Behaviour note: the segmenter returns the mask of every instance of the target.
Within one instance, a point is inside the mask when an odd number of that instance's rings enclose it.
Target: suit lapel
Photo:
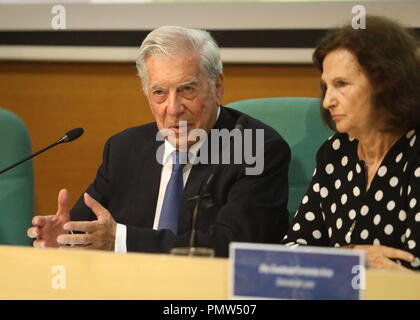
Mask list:
[[[139,157],[143,161],[139,161],[140,165],[136,181],[138,181],[138,185],[137,189],[139,193],[137,197],[137,208],[141,208],[142,211],[146,212],[150,212],[150,214],[141,215],[145,219],[142,224],[148,227],[152,228],[153,226],[156,208],[160,185],[162,166],[157,160],[156,157],[157,150],[163,142],[161,141],[156,141],[155,137],[158,129],[155,129],[154,138],[149,140],[146,147],[142,146],[143,142],[139,143],[138,147]]]

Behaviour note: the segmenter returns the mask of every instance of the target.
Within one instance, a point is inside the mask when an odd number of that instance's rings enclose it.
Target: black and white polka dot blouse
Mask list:
[[[405,267],[420,270],[420,138],[416,138],[419,128],[407,132],[393,145],[384,158],[376,174],[371,182],[370,188],[366,191],[366,178],[363,162],[359,160],[357,152],[358,140],[350,138],[347,134],[337,133],[323,144],[317,154],[317,165],[310,185],[294,218],[289,230],[282,243],[291,246],[303,245],[341,247],[351,244],[368,244],[383,245],[409,251],[416,257],[412,263],[402,262]]]

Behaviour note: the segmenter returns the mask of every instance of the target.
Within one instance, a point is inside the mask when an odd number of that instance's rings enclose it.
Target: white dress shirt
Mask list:
[[[159,192],[155,213],[155,217],[153,226],[153,230],[157,230],[158,228],[161,211],[162,206],[166,189],[172,172],[172,165],[173,163],[171,154],[177,149],[165,139],[165,147],[163,159],[163,165],[161,173]],[[205,139],[199,141],[193,145],[189,149],[188,162],[183,168],[183,184],[185,188],[191,169],[198,152],[205,140]],[[126,239],[127,235],[127,229],[125,225],[121,224],[117,224],[116,233],[115,248],[115,252],[120,253],[126,253],[127,251]],[[217,120],[220,114],[220,106],[217,112]]]

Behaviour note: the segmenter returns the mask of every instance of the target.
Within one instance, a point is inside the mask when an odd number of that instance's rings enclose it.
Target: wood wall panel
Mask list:
[[[86,133],[78,140],[67,145],[61,145],[34,159],[36,198],[36,214],[50,214],[56,212],[56,199],[59,189],[64,187],[70,190],[73,204],[92,180],[101,161],[102,148],[107,138],[125,128],[154,121],[149,109],[133,64],[103,63],[19,62],[15,61],[2,61],[0,65],[0,106],[15,112],[26,124],[31,135],[33,150],[37,150],[53,142],[73,127],[83,127]],[[300,65],[225,65],[225,104],[234,101],[251,98],[289,96],[318,96],[319,73],[312,66]]]

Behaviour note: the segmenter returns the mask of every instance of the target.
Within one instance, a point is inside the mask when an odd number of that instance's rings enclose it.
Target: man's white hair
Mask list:
[[[198,29],[194,29],[177,26],[161,26],[148,34],[141,45],[139,55],[136,61],[137,70],[142,82],[142,86],[145,93],[147,95],[148,78],[146,62],[147,58],[153,55],[170,56],[174,56],[185,53],[196,53],[200,55],[200,68],[202,73],[208,77],[211,83],[215,84],[219,75],[223,73],[223,65],[221,59],[218,45],[212,37],[209,32]]]

